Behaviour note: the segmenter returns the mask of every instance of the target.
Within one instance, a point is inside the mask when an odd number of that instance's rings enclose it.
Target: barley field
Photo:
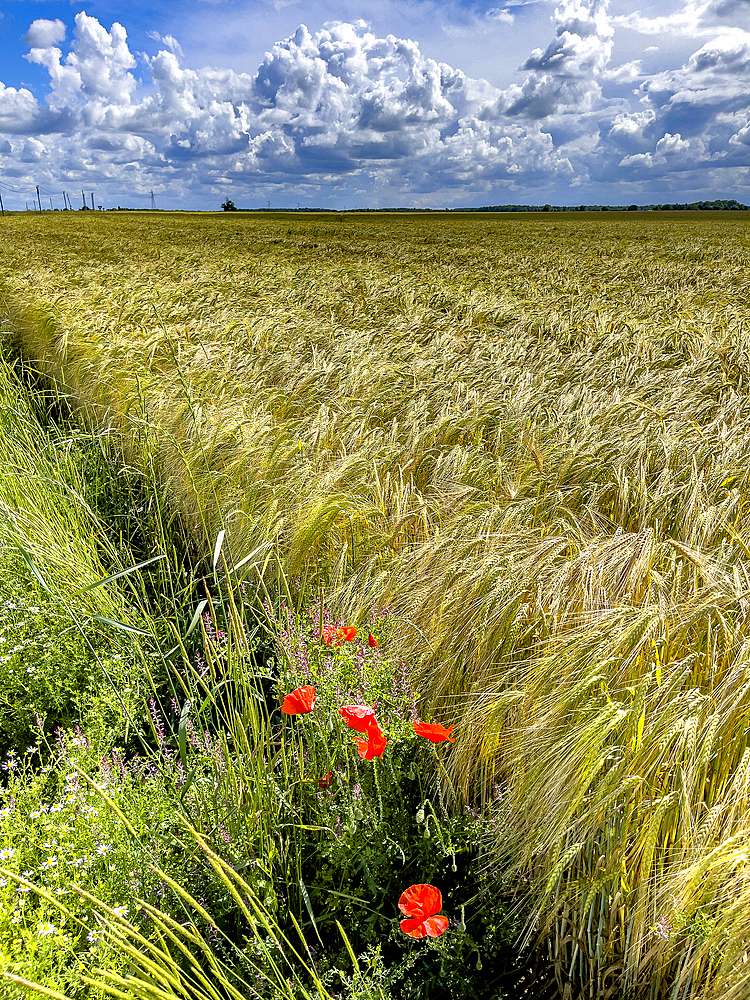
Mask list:
[[[166,504],[178,511],[196,549],[210,557],[221,529],[229,566],[265,545],[275,554],[276,582],[324,603],[348,622],[365,622],[372,606],[390,609],[394,641],[416,680],[422,710],[456,726],[442,790],[458,804],[499,800],[503,820],[494,833],[494,862],[531,893],[524,940],[539,944],[563,991],[571,982],[583,997],[740,999],[750,996],[750,337],[750,224],[742,213],[524,215],[62,214],[8,216],[1,231],[0,304],[22,352],[66,393],[87,425],[112,433],[130,467],[157,477]]]

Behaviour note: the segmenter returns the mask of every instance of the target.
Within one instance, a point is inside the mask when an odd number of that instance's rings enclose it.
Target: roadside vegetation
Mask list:
[[[194,966],[152,950],[186,947],[201,970],[217,961],[230,990],[233,975],[265,977],[263,997],[396,989],[387,978],[412,967],[415,995],[501,996],[502,984],[466,978],[466,966],[503,966],[508,941],[544,956],[558,983],[596,996],[741,998],[747,994],[750,928],[748,575],[750,568],[747,310],[749,233],[744,216],[681,213],[587,217],[128,217],[7,219],[11,250],[0,267],[0,301],[18,346],[93,433],[85,450],[99,449],[98,467],[142,490],[143,530],[112,541],[112,506],[103,508],[101,570],[48,554],[34,560],[34,538],[7,545],[9,575],[39,583],[48,562],[75,577],[59,587],[63,595],[159,554],[162,560],[79,596],[116,605],[87,613],[68,658],[73,678],[83,655],[130,663],[144,748],[119,736],[125,769],[155,760],[153,801],[169,802],[174,871],[138,837],[173,901],[132,928],[111,913],[103,918],[112,952],[136,962],[124,975],[181,983]],[[407,941],[394,921],[400,891],[423,881],[442,886],[453,927],[432,944]],[[382,759],[362,760],[337,711],[348,701],[384,707],[389,745]],[[114,706],[112,729],[128,724],[116,676],[84,705],[77,680],[49,709],[93,721]],[[316,712],[282,720],[282,696],[305,684],[317,688]],[[413,716],[454,726],[455,743],[429,746],[412,730]],[[327,628],[357,628],[352,644],[326,645]],[[40,758],[72,752],[41,730]],[[146,889],[107,904],[134,908]],[[22,786],[30,789],[42,771],[29,763]],[[211,997],[206,983],[180,995]],[[77,765],[98,784],[92,760]]]

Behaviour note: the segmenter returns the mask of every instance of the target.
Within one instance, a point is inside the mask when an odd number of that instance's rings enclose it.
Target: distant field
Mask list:
[[[539,927],[548,927],[557,962],[596,992],[661,997],[675,984],[690,997],[747,997],[750,890],[750,223],[742,213],[388,216],[68,214],[7,217],[1,229],[0,296],[25,351],[121,436],[128,460],[140,468],[151,463],[206,552],[224,526],[235,562],[268,539],[276,544],[287,574],[313,597],[322,587],[353,622],[374,602],[392,608],[404,657],[418,665],[424,703],[458,723],[451,770],[465,796],[497,786],[507,803],[507,826],[498,837],[497,852],[538,879]]]

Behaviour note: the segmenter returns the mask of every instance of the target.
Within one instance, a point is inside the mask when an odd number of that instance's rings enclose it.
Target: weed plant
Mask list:
[[[211,578],[199,581],[206,598],[194,610],[195,584],[183,580],[184,560],[167,559],[132,570],[138,539],[118,511],[135,494],[145,510],[153,500],[119,473],[107,444],[68,427],[60,450],[61,425],[45,423],[12,367],[1,368],[6,397],[24,417],[24,436],[8,424],[2,447],[42,485],[7,502],[9,543],[2,552],[3,634],[11,637],[5,664],[6,732],[0,799],[0,969],[4,995],[21,997],[30,988],[56,996],[209,997],[364,997],[487,996],[481,961],[507,955],[513,923],[502,900],[490,896],[481,861],[488,824],[472,814],[451,816],[430,776],[439,758],[420,749],[411,725],[417,707],[406,664],[391,653],[389,615],[372,613],[373,637],[332,649],[321,641],[320,630],[336,627],[327,611],[273,605],[247,583],[230,583],[216,545]],[[450,941],[431,947],[408,941],[398,929],[396,903],[407,882],[430,878],[444,887],[446,906],[454,915]],[[361,761],[337,709],[345,700],[375,703],[389,735],[389,754],[383,761]],[[278,708],[284,691],[306,679],[319,687],[320,709],[308,726],[284,718]],[[64,556],[77,543],[93,582],[81,588]],[[161,602],[146,577],[156,564],[166,582]],[[467,958],[477,967],[473,978],[463,970]]]
[[[228,567],[266,545],[309,604],[321,591],[334,616],[361,627],[373,606],[388,608],[398,658],[416,667],[422,709],[456,723],[457,743],[444,767],[443,794],[487,804],[498,785],[503,819],[496,835],[497,856],[530,885],[535,912],[527,933],[547,947],[562,991],[571,985],[598,996],[741,998],[747,994],[750,887],[748,840],[748,467],[748,230],[740,215],[698,219],[682,212],[679,218],[479,218],[141,217],[7,219],[10,247],[1,267],[5,307],[22,348],[77,401],[90,424],[115,432],[129,462],[159,486],[158,499],[177,511],[206,552],[223,529]],[[253,700],[238,648],[230,665],[233,696],[218,699],[247,723]]]
[[[121,592],[97,584],[106,577],[113,564],[120,569],[118,546],[108,536],[89,499],[105,477],[101,467],[103,456],[96,443],[82,437],[73,425],[52,430],[13,366],[1,358],[0,367],[0,753],[28,746],[40,721],[49,730],[89,716],[100,729],[110,729],[116,738],[122,737],[130,706],[143,698],[145,677],[133,648],[132,635],[139,613]]]

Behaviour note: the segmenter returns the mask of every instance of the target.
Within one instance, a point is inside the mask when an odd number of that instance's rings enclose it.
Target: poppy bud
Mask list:
[[[425,819],[425,812],[424,807],[420,806],[421,807],[417,810],[416,817],[416,822],[419,824],[423,823]]]

